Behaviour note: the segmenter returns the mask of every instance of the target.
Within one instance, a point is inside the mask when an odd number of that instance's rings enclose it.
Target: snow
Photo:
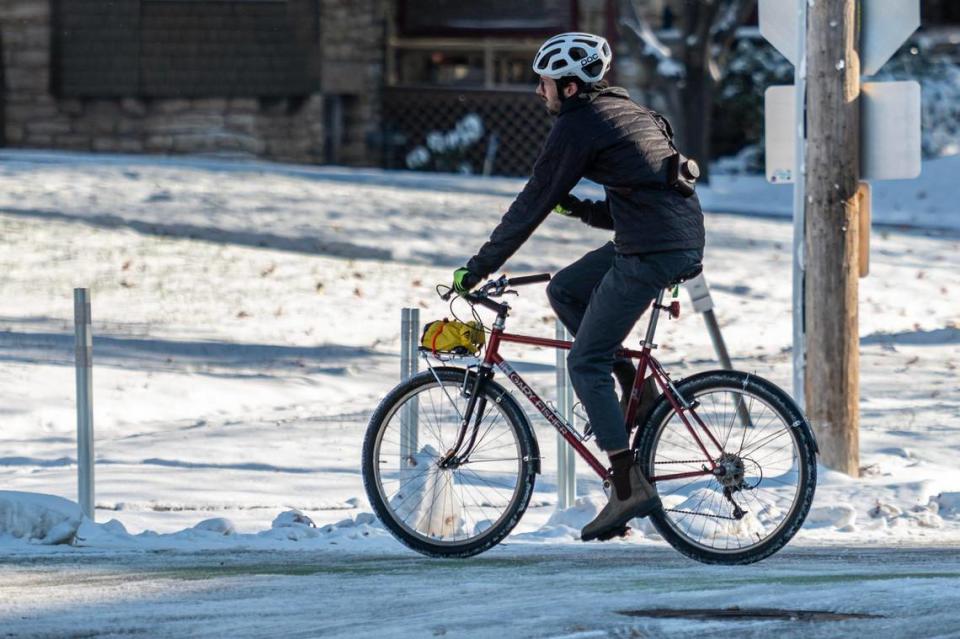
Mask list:
[[[4,541],[21,540],[26,542],[53,545],[72,541],[83,518],[80,507],[75,503],[57,496],[9,491],[0,491],[0,546]]]
[[[950,187],[960,169],[960,156],[948,156],[923,162],[921,176],[914,180],[871,181],[872,219],[875,228],[903,226],[934,230],[960,230],[960,210],[956,207],[956,190]],[[793,186],[768,184],[763,176],[734,174],[729,160],[722,162],[724,173],[712,176],[710,187],[698,191],[705,210],[716,212],[740,212],[773,217],[792,217]],[[741,162],[749,160],[749,150],[741,157]]]
[[[420,307],[423,321],[451,315],[432,290],[478,248],[522,184],[521,180],[287,165],[231,160],[4,151],[0,155],[0,402],[0,486],[32,497],[7,502],[1,552],[54,552],[28,540],[69,543],[77,551],[199,550],[406,552],[371,516],[359,475],[359,450],[367,415],[399,376],[399,307]],[[960,542],[959,400],[956,388],[960,351],[955,295],[960,286],[960,216],[954,204],[960,157],[927,161],[918,181],[875,183],[871,275],[861,281],[862,478],[854,480],[821,467],[815,508],[791,548],[835,544],[939,544]],[[706,270],[721,326],[735,365],[790,387],[790,188],[767,184],[762,177],[720,175],[699,193],[709,214]],[[86,285],[93,290],[97,523],[79,519],[75,504],[76,466],[71,288]],[[600,483],[581,468],[574,508],[557,513],[553,430],[537,418],[536,427],[546,457],[529,510],[506,546],[577,546],[578,530],[605,501]],[[555,271],[609,236],[554,215],[507,265],[510,273]],[[668,369],[682,376],[716,366],[709,337],[684,298],[684,315],[660,328],[661,355]],[[531,286],[513,303],[512,330],[553,335],[553,316],[540,289]],[[535,389],[550,388],[555,358],[552,350],[510,351]],[[608,542],[612,546],[665,547],[650,525],[636,521],[630,538]],[[582,184],[581,194],[598,194],[596,185]]]

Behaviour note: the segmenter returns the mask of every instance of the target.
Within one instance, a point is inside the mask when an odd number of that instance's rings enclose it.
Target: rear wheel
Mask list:
[[[525,510],[533,490],[537,463],[536,448],[529,424],[513,398],[500,384],[488,379],[482,387],[482,397],[486,400],[474,447],[467,460],[455,467],[443,467],[441,461],[457,441],[461,420],[474,385],[475,373],[455,368],[439,368],[416,375],[388,393],[370,420],[364,443],[362,472],[368,499],[384,525],[405,545],[428,556],[465,557],[477,554],[497,544],[514,528]]]
[[[734,371],[713,371],[691,377],[675,385],[682,396],[696,407],[684,413],[706,449],[705,454],[665,396],[661,398],[635,440],[643,470],[655,484],[664,509],[650,516],[658,532],[678,551],[698,561],[720,564],[744,564],[759,561],[781,549],[801,527],[813,500],[816,482],[816,445],[809,426],[793,400],[779,387],[755,375]],[[704,425],[716,442],[704,431]]]

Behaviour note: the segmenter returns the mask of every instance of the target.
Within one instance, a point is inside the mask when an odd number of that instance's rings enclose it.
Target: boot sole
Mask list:
[[[625,527],[628,522],[632,519],[645,517],[662,507],[662,503],[659,497],[653,497],[640,504],[635,511],[629,513],[614,521],[611,525],[592,534],[587,536],[581,536],[581,541],[586,542],[607,536],[606,540],[610,538],[611,533]]]

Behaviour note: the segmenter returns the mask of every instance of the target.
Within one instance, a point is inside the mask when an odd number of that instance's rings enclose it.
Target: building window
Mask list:
[[[516,34],[521,33],[543,35],[572,30],[576,13],[575,6],[576,0],[525,0],[521,3],[514,0],[486,0],[482,2],[464,2],[460,0],[398,0],[398,23],[401,34],[409,36],[450,35],[508,33]]]
[[[303,95],[312,91],[318,80],[312,66],[316,4],[281,0],[114,0],[110,3],[75,0],[56,0],[54,18],[53,90],[61,95],[75,97],[213,97],[246,96],[279,97]]]

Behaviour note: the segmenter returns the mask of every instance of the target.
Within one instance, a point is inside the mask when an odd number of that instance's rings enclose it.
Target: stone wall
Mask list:
[[[323,93],[331,100],[339,101],[339,106],[342,111],[342,141],[335,161],[351,164],[379,164],[381,160],[379,138],[381,119],[381,93],[384,82],[384,72],[386,20],[391,4],[388,0],[323,0],[320,17],[322,56],[321,79]]]
[[[5,89],[3,95],[5,145],[15,147],[127,152],[172,153],[236,153],[286,161],[319,162],[324,160],[324,98],[320,93],[301,98],[201,98],[185,99],[128,97],[124,98],[58,98],[51,93],[51,4],[49,0],[0,0],[0,37],[4,67]],[[359,103],[360,108],[354,118],[364,125],[350,124],[366,132],[373,110],[368,101]],[[365,159],[359,151],[346,157],[361,162]]]

